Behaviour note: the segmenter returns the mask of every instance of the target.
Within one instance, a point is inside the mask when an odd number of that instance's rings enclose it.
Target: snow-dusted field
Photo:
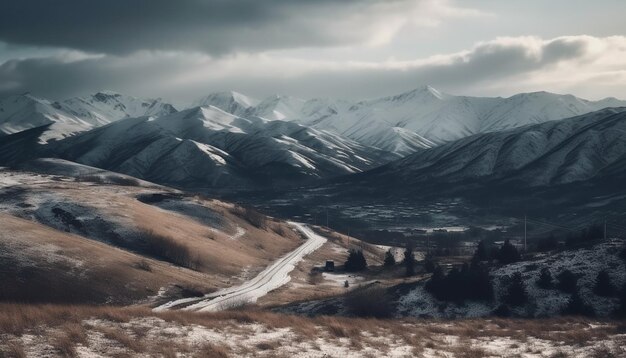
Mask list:
[[[557,320],[509,320],[501,319],[444,321],[428,320],[368,320],[331,317],[309,318],[254,311],[226,312],[204,314],[179,311],[159,313],[138,309],[24,306],[14,305],[0,305],[0,355],[5,356],[34,357],[55,357],[59,356],[90,357],[130,356],[135,357],[385,357],[617,357],[625,355],[626,335],[618,323],[569,318]]]

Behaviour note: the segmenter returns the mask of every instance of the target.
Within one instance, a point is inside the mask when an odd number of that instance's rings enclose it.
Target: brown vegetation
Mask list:
[[[196,356],[225,357],[253,349],[257,352],[272,352],[285,345],[278,338],[254,343],[252,347],[239,347],[237,342],[212,342],[192,347],[185,343],[171,344],[168,334],[150,334],[150,339],[144,330],[153,328],[151,323],[148,327],[137,328],[138,319],[151,317],[183,327],[198,326],[226,331],[230,335],[247,335],[246,326],[255,323],[262,325],[266,331],[288,328],[294,334],[288,338],[294,342],[309,342],[314,339],[320,339],[337,344],[343,339],[353,351],[376,346],[383,352],[389,349],[389,344],[402,344],[411,347],[413,353],[419,355],[425,349],[440,349],[461,357],[478,357],[486,355],[486,350],[479,344],[502,337],[513,340],[509,349],[531,347],[531,338],[552,342],[561,349],[577,349],[590,346],[588,352],[608,357],[620,355],[619,347],[626,343],[623,338],[624,328],[619,322],[590,320],[579,318],[563,318],[530,320],[512,319],[459,319],[452,324],[435,320],[391,320],[327,317],[323,316],[312,318],[272,313],[253,309],[212,313],[194,313],[177,311],[156,313],[146,308],[118,308],[108,307],[1,304],[0,309],[0,333],[11,337],[4,346],[0,343],[0,350],[18,357],[23,349],[15,340],[25,333],[45,334],[41,327],[47,327],[51,335],[43,338],[51,343],[59,354],[70,357],[75,354],[77,345],[88,345],[85,331],[101,332],[105,337],[131,352],[142,352],[162,356],[169,356],[177,352],[191,352]],[[456,344],[440,339],[444,336],[457,337]],[[87,319],[98,319],[97,323],[84,324]],[[601,342],[615,342],[609,346]]]
[[[264,215],[255,209],[250,207],[246,207],[236,206],[233,211],[234,214],[242,218],[255,227],[260,229],[264,229],[267,225],[268,218]]]
[[[151,230],[143,233],[142,240],[146,246],[146,252],[150,255],[155,257],[175,264],[184,267],[194,270],[198,270],[202,265],[201,261],[192,251],[188,246],[171,237],[158,234]]]

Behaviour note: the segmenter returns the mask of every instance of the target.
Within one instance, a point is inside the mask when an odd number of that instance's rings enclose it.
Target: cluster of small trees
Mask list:
[[[475,264],[469,265],[465,264],[461,270],[454,268],[445,275],[441,267],[436,267],[431,278],[425,285],[425,289],[439,300],[460,302],[466,300],[489,301],[493,299],[493,284],[487,267],[481,264]]]
[[[544,289],[557,289],[563,292],[571,294],[570,298],[567,305],[563,311],[564,314],[592,316],[594,315],[593,307],[584,301],[580,295],[578,284],[578,276],[568,270],[563,271],[556,276],[557,280],[555,283],[549,269],[543,268],[536,283],[537,286]],[[613,297],[619,294],[623,304],[626,309],[626,285],[621,292],[615,287],[607,270],[601,270],[596,277],[592,291],[596,295],[603,297]]]
[[[509,240],[505,240],[504,244],[499,248],[488,244],[486,241],[482,240],[478,244],[476,250],[472,259],[472,263],[475,264],[480,262],[491,261],[495,259],[502,264],[510,264],[518,261],[522,258],[517,249]]]
[[[413,246],[409,243],[404,250],[402,263],[405,268],[405,276],[412,276],[416,274],[415,267],[416,261],[414,257],[414,251]],[[390,248],[385,254],[384,263],[384,267],[391,267],[396,265],[396,261],[393,253]]]
[[[593,316],[595,313],[593,307],[583,300],[580,294],[578,284],[578,276],[567,269],[558,274],[555,281],[549,269],[544,267],[535,283],[541,289],[557,289],[563,292],[571,295],[566,306],[562,311],[563,314],[574,315]],[[505,288],[501,297],[501,300],[505,306],[501,306],[494,312],[499,315],[506,315],[510,314],[509,306],[512,307],[521,306],[528,302],[528,296],[525,284],[520,272],[513,275],[509,280],[505,280]],[[593,289],[594,294],[605,297],[611,297],[619,293],[616,288],[612,283],[608,271],[603,270],[598,273],[595,281]],[[618,310],[618,314],[621,312],[626,315],[626,284],[624,290],[620,294],[621,303],[620,307],[624,307],[623,311]]]
[[[562,235],[558,236],[553,233],[546,237],[536,240],[534,246],[536,250],[541,252],[546,251],[555,250],[559,248],[559,241],[561,240],[565,241],[565,246],[573,246],[583,244],[595,240],[602,239],[604,236],[604,230],[602,226],[597,224],[593,224],[576,233],[571,232],[567,235]]]

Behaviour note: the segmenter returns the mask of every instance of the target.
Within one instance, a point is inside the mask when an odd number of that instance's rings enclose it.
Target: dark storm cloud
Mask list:
[[[72,0],[12,0],[0,2],[0,40],[16,44],[70,48],[91,52],[122,54],[142,50],[190,50],[211,53],[221,53],[237,50],[252,50],[341,44],[364,40],[372,34],[367,31],[367,26],[376,20],[359,19],[364,21],[362,25],[344,26],[347,18],[356,13],[373,15],[385,9],[376,6],[403,3],[414,3],[414,0],[262,0],[108,0],[104,1]]]
[[[626,57],[626,37],[597,38],[586,36],[576,36],[544,40],[533,38],[506,38],[478,44],[472,50],[410,62],[376,63],[360,63],[290,61],[279,57],[253,56],[217,58],[201,55],[144,52],[130,56],[106,56],[69,61],[63,58],[45,58],[8,61],[0,66],[0,96],[28,91],[55,99],[107,89],[138,95],[159,96],[181,100],[187,100],[212,91],[233,89],[259,96],[275,93],[285,93],[304,97],[329,96],[352,98],[365,98],[391,94],[427,83],[448,90],[464,92],[478,88],[483,84],[520,85],[510,79],[541,72],[541,77],[547,81],[553,80],[555,67],[564,62],[574,69],[571,75],[606,73],[606,69],[595,64],[594,59],[618,59]]]

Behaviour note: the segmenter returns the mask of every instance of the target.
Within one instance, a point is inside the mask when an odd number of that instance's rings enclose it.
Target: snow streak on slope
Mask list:
[[[156,308],[155,311],[161,311],[185,305],[184,310],[203,311],[215,311],[230,308],[249,303],[254,303],[259,298],[289,282],[290,278],[289,274],[302,259],[305,256],[321,247],[327,240],[323,237],[314,233],[311,229],[300,223],[291,222],[290,224],[306,236],[307,240],[300,247],[276,261],[253,279],[239,286],[228,288],[206,295],[201,298],[187,298],[169,302]]]

